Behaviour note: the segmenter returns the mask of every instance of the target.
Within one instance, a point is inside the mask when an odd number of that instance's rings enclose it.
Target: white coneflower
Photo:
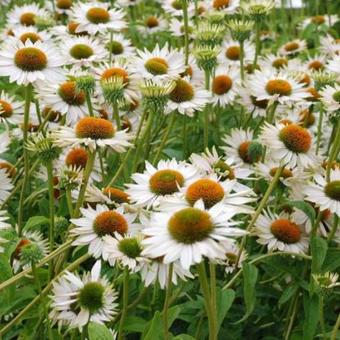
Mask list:
[[[170,263],[179,260],[181,265],[185,269],[189,269],[191,265],[200,263],[204,257],[214,260],[225,258],[224,248],[220,242],[231,237],[235,237],[242,236],[246,234],[244,230],[234,227],[235,223],[230,220],[230,214],[224,212],[223,205],[218,204],[208,210],[205,210],[203,201],[197,201],[194,206],[181,209],[175,212],[163,213],[153,213],[149,225],[142,230],[146,237],[143,241],[145,247],[142,254],[154,258],[164,256],[163,263]]]
[[[312,183],[306,184],[304,191],[306,196],[305,200],[312,202],[323,211],[327,209],[331,212],[335,214],[340,217],[340,168],[336,167],[335,169],[331,169],[330,174],[330,180],[328,183],[326,180],[325,175],[317,174],[314,175]]]
[[[296,39],[295,40],[288,42],[282,46],[279,50],[279,53],[282,55],[291,55],[296,54],[300,52],[305,50],[307,45],[306,46],[306,42],[304,40]]]
[[[233,66],[229,67],[224,65],[220,65],[216,70],[214,76],[211,80],[212,101],[215,105],[219,105],[223,107],[227,105],[232,103],[239,92],[240,80],[240,73],[238,68]]]
[[[298,80],[287,73],[282,71],[278,74],[270,70],[266,69],[267,70],[260,71],[256,70],[249,79],[248,86],[252,95],[258,100],[267,100],[271,102],[278,102],[281,104],[292,103],[303,100],[306,98],[310,97],[310,94],[303,88],[304,84],[298,82]]]
[[[264,211],[258,218],[256,222],[254,231],[258,238],[257,242],[268,247],[268,251],[272,251],[276,250],[293,253],[305,253],[308,249],[308,239],[304,233],[304,230],[288,215],[284,213],[277,215],[269,211]]]
[[[305,168],[310,167],[314,167],[317,159],[315,155],[312,136],[308,130],[308,129],[296,124],[284,124],[280,123],[273,125],[267,123],[262,127],[262,131],[260,137],[261,142],[268,148],[268,151],[273,159],[281,162],[292,168],[299,166]]]
[[[132,137],[124,131],[117,131],[112,122],[102,118],[92,117],[84,117],[78,121],[74,128],[64,126],[53,132],[57,144],[63,147],[68,146],[76,147],[81,146],[87,146],[92,152],[98,148],[104,148],[106,147],[111,148],[115,151],[120,153],[125,151],[131,145],[129,141]]]
[[[187,207],[194,206],[197,201],[202,200],[206,209],[209,209],[218,204],[223,206],[224,211],[230,213],[231,216],[244,213],[249,214],[253,213],[253,209],[249,204],[256,200],[254,192],[249,188],[245,186],[240,190],[236,190],[238,189],[236,180],[220,180],[215,173],[207,176],[190,181],[183,188],[179,188],[179,193],[169,197],[165,197],[160,200],[160,210],[165,211],[172,211]]]
[[[0,122],[7,122],[13,124],[18,124],[23,122],[23,109],[24,103],[15,99],[14,97],[9,95],[4,92],[0,91]]]
[[[172,78],[172,79],[176,78],[185,71],[184,59],[184,55],[174,50],[170,50],[166,45],[162,49],[157,44],[153,51],[143,50],[145,51],[137,50],[137,56],[134,61],[131,65],[131,70],[142,79],[151,79],[156,80],[161,79]]]
[[[61,51],[67,64],[74,66],[75,68],[88,67],[93,65],[93,63],[97,63],[103,61],[107,57],[107,53],[101,43],[98,39],[85,36],[78,37],[66,38],[61,41],[62,47]]]
[[[206,149],[204,153],[200,154],[193,154],[189,157],[192,164],[205,174],[208,175],[213,173],[217,174],[219,178],[225,180],[225,179],[234,180],[234,179],[241,180],[248,180],[252,179],[249,177],[253,172],[253,170],[243,166],[241,162],[236,162],[233,157],[227,157],[219,156],[214,146],[211,151]],[[235,185],[235,190],[242,190],[249,189],[242,184],[237,182]]]
[[[109,235],[104,236],[103,241],[104,241],[103,250],[103,260],[108,261],[111,266],[115,266],[117,263],[124,267],[128,267],[130,271],[134,272],[139,271],[141,265],[147,261],[141,254],[143,249],[141,242],[142,236],[138,234],[134,236],[130,234],[122,235],[116,232],[113,236]]]
[[[37,80],[44,81],[48,80],[52,82],[59,80],[62,72],[60,67],[64,65],[64,60],[56,51],[56,47],[46,42],[37,41],[33,44],[30,40],[26,40],[24,44],[21,40],[17,41],[11,39],[7,41],[4,47],[0,52],[0,76],[9,76],[10,82],[15,82],[21,85],[25,85],[39,81]]]
[[[167,196],[179,191],[179,188],[185,185],[191,178],[198,178],[198,173],[196,167],[184,162],[178,162],[174,159],[168,161],[163,160],[158,163],[156,167],[152,166],[149,162],[146,162],[144,173],[136,173],[132,175],[132,179],[136,183],[127,185],[128,189],[126,192],[129,194],[131,201],[140,206],[149,208],[153,206],[157,206],[161,197]]]
[[[39,5],[32,3],[34,4],[24,5],[20,7],[19,6],[15,6],[8,14],[8,23],[11,27],[15,27],[19,25],[26,26],[34,26],[35,24],[35,19],[40,16],[44,16],[46,15],[46,11],[38,6]]]
[[[334,111],[338,111],[340,108],[340,85],[336,84],[332,86],[327,85],[319,92],[321,96],[321,100],[325,107],[327,111],[333,112]]]
[[[262,150],[261,145],[254,140],[254,135],[253,131],[249,129],[245,130],[239,129],[232,129],[230,135],[224,136],[223,141],[226,145],[221,147],[222,150],[224,150],[226,155],[235,159],[235,161],[240,162],[247,165],[255,163],[260,160]]]
[[[94,35],[99,32],[104,34],[108,31],[119,31],[127,26],[124,20],[124,15],[123,10],[109,9],[109,4],[105,3],[97,2],[81,3],[81,2],[74,6],[71,15],[71,19],[79,24],[76,29],[76,32],[87,32],[92,35]]]
[[[140,272],[141,277],[143,282],[146,287],[150,286],[151,284],[155,284],[159,283],[161,289],[166,288],[168,283],[169,270],[170,264],[163,263],[163,257],[159,257],[161,258],[156,258],[146,263],[141,267]],[[177,285],[178,283],[178,277],[185,282],[188,278],[193,279],[194,277],[189,270],[184,269],[180,264],[178,260],[177,262],[173,262],[172,284]]]
[[[116,313],[116,309],[118,305],[115,301],[118,295],[114,290],[112,286],[106,278],[101,276],[101,262],[97,260],[90,273],[85,273],[82,278],[72,273],[67,272],[59,279],[53,283],[53,288],[51,298],[52,302],[51,304],[52,310],[49,317],[60,326],[66,325],[72,328],[77,328],[81,329],[91,321],[101,323],[111,321]]]
[[[55,82],[47,82],[43,84],[38,84],[37,89],[37,95],[43,104],[54,111],[66,116],[66,121],[67,125],[73,125],[79,121],[82,118],[88,114],[88,110],[85,93],[83,90],[77,90],[76,85],[76,81],[65,77]],[[93,101],[93,105],[95,106],[97,102]]]
[[[83,217],[76,219],[72,219],[71,221],[76,227],[70,230],[72,235],[77,237],[73,243],[75,245],[88,245],[89,247],[88,252],[92,255],[97,258],[103,255],[104,239],[105,235],[109,235],[114,236],[116,232],[122,235],[132,231],[135,232],[137,228],[135,222],[136,214],[126,213],[123,207],[120,207],[114,210],[110,210],[106,205],[96,205],[95,209],[90,207],[86,208],[81,208],[81,213]]]
[[[201,85],[197,85],[190,81],[188,76],[184,78],[178,78],[175,83],[175,86],[172,90],[169,95],[169,99],[166,110],[167,113],[170,113],[176,110],[181,114],[186,115],[192,117],[196,111],[202,111],[207,104],[211,101],[211,94],[207,91],[203,89]]]

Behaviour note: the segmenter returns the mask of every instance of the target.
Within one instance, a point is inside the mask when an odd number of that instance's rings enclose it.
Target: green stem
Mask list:
[[[24,199],[25,193],[28,181],[29,167],[29,157],[28,152],[26,148],[27,139],[28,135],[28,127],[30,111],[30,106],[33,93],[33,89],[31,83],[25,87],[25,103],[24,114],[23,137],[23,146],[24,168],[24,176],[20,196],[19,200],[18,213],[18,233],[21,237],[23,226],[23,221]]]
[[[240,69],[242,83],[244,80],[244,41],[241,41],[239,42],[240,46]]]
[[[85,170],[84,171],[82,184],[79,193],[78,200],[76,204],[76,206],[74,210],[74,216],[75,218],[79,217],[80,209],[83,205],[85,198],[86,189],[88,184],[89,178],[91,174],[94,165],[95,159],[95,151],[89,151],[88,154],[88,158],[86,164]]]
[[[71,242],[72,244],[73,240],[69,240],[51,253],[45,257],[39,262],[36,265],[36,267],[40,267],[47,263],[52,259],[53,259],[71,247]],[[0,291],[4,289],[13,284],[22,278],[26,276],[32,272],[32,268],[28,268],[13,276],[9,279],[5,281],[0,284]]]
[[[40,280],[37,271],[36,265],[34,261],[32,261],[31,264],[32,272],[37,288],[41,302],[43,299],[43,298]],[[48,337],[49,339],[53,339],[52,331],[49,320],[48,312],[46,308],[46,304],[42,302],[44,313],[46,320],[48,331]]]
[[[165,300],[163,308],[163,313],[162,311],[163,318],[164,336],[164,340],[168,340],[169,339],[169,335],[168,328],[169,328],[168,323],[168,311],[170,303],[169,304],[170,300],[172,288],[172,282],[173,268],[173,264],[172,262],[169,266],[167,282],[166,293]]]
[[[261,21],[257,20],[255,22],[255,38],[256,46],[254,59],[253,66],[253,70],[257,69],[256,68],[258,57],[260,53],[261,42],[260,39],[260,22]]]
[[[183,158],[185,159],[187,156],[188,149],[187,144],[187,116],[185,115],[183,115],[182,135],[183,147]]]
[[[336,340],[337,338],[338,330],[340,327],[340,313],[339,313],[335,324],[332,331],[331,335],[330,340]]]
[[[202,261],[197,267],[201,289],[203,294],[205,305],[205,307],[208,319],[209,329],[209,340],[216,340],[217,338],[217,321],[214,317],[214,313],[212,309],[211,296],[210,297],[209,286],[204,262]]]
[[[281,174],[284,168],[285,167],[281,165],[276,171],[276,172],[261,201],[259,204],[257,209],[246,230],[249,231],[251,230],[265,206],[271,194],[275,188],[279,180]],[[238,254],[235,265],[235,269],[236,267],[237,269],[240,258],[240,257],[245,246],[247,234],[246,236],[243,236]]]
[[[125,267],[124,269],[123,288],[123,300],[121,317],[119,325],[118,338],[118,340],[122,340],[123,339],[123,335],[124,323],[126,318],[127,312],[128,303],[129,283],[129,272],[128,267]]]
[[[216,266],[214,263],[210,262],[209,264],[210,274],[210,287],[211,301],[213,317],[216,321],[217,319],[217,304],[216,297],[217,299],[216,292]]]
[[[132,149],[133,148],[130,148],[125,155],[125,156],[121,162],[121,163],[115,174],[110,181],[107,186],[109,187],[113,186],[113,185],[120,175],[121,173],[124,169],[126,165],[128,159],[131,153]]]
[[[304,254],[295,253],[283,252],[272,252],[274,253],[269,253],[262,255],[261,255],[250,261],[249,260],[249,264],[254,264],[263,260],[264,259],[275,256],[281,256],[279,255],[286,256],[292,256],[310,260],[312,259],[312,257]],[[243,270],[242,266],[239,270],[233,277],[223,288],[223,290],[231,288],[234,283],[237,279],[242,274]]]
[[[337,123],[337,127],[335,137],[332,146],[328,162],[327,163],[326,174],[326,178],[329,183],[330,177],[330,173],[332,166],[333,161],[336,160],[339,152],[340,146],[340,121],[338,122]]]
[[[319,298],[320,300],[319,306],[320,310],[320,324],[322,333],[323,337],[322,335],[323,340],[325,340],[327,339],[326,334],[325,322],[324,309],[324,298],[322,294],[321,294]]]
[[[268,123],[272,124],[274,121],[275,113],[278,106],[278,102],[276,101],[269,107],[268,112],[267,119]]]
[[[332,228],[328,236],[327,241],[330,242],[332,241],[337,231],[337,230],[339,223],[339,216],[335,214],[334,215],[334,219]]]
[[[86,102],[88,107],[89,113],[89,114],[92,118],[94,115],[93,107],[92,105],[91,96],[89,91],[85,91]]]
[[[170,122],[169,122],[162,139],[159,147],[152,163],[155,164],[157,164],[160,158],[161,154],[168,139],[170,133],[175,122],[176,118],[176,112],[173,112],[171,115]]]
[[[292,309],[291,315],[289,321],[288,327],[286,332],[285,335],[285,340],[289,340],[290,336],[294,323],[297,312],[298,302],[299,299],[298,292],[295,297]]]
[[[184,30],[184,42],[185,60],[185,65],[188,65],[189,57],[189,28],[188,9],[188,5],[187,0],[183,0],[185,1],[182,1],[183,11]]]
[[[110,30],[110,35],[109,50],[109,64],[110,68],[112,64],[112,48],[113,36],[113,32],[114,31]]]
[[[65,192],[67,204],[69,212],[70,217],[73,218],[74,214],[73,213],[73,208],[72,197],[70,188],[66,188]]]
[[[113,115],[116,122],[117,128],[119,131],[121,128],[121,123],[119,115],[118,103],[116,101],[113,105]]]
[[[323,109],[321,107],[320,111],[318,123],[317,130],[317,138],[316,153],[318,156],[320,146],[322,130],[323,117],[324,113]]]
[[[50,252],[52,252],[54,248],[54,236],[55,222],[54,217],[55,213],[54,194],[53,173],[53,169],[52,160],[46,164],[48,179],[49,203],[49,215],[50,219],[49,228],[49,248]],[[53,269],[53,261],[51,260],[49,264],[49,275],[50,279],[52,277]]]
[[[204,112],[204,150],[208,147],[209,139],[209,105],[206,105]],[[209,70],[205,70],[205,86],[206,90],[209,90],[210,86],[210,74]]]
[[[151,131],[153,120],[153,116],[154,116],[153,112],[150,112],[147,121],[145,128],[141,137],[137,144],[136,151],[132,167],[132,172],[133,174],[136,170],[139,163],[139,157],[141,154],[141,147],[146,148],[145,141],[149,132],[150,129]]]

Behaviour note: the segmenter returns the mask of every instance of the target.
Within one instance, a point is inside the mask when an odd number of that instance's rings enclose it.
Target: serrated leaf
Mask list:
[[[323,264],[326,257],[328,246],[326,241],[320,237],[318,236],[317,236],[312,239],[311,243],[312,263],[312,273],[319,272]]]
[[[235,293],[234,290],[230,289],[224,290],[219,289],[217,292],[217,319],[218,321],[217,330],[219,330],[228,311],[232,305],[233,302],[235,297]]]
[[[88,328],[88,330],[89,340],[113,340],[114,338],[112,334],[109,330],[105,325],[93,322],[90,322]]]
[[[49,223],[49,219],[47,217],[43,216],[34,216],[30,218],[29,219],[25,225],[24,228],[24,230],[33,229],[33,230],[38,228],[39,227],[44,224],[48,224]]]

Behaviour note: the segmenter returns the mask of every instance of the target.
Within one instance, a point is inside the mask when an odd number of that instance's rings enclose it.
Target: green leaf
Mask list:
[[[34,216],[30,218],[29,219],[25,225],[24,228],[24,230],[31,229],[36,229],[39,227],[44,224],[48,224],[49,223],[49,219],[47,217],[43,216]]]
[[[311,204],[308,203],[304,201],[286,201],[282,204],[285,206],[295,207],[296,208],[304,212],[308,217],[311,221],[313,223],[314,223],[316,216],[315,210],[314,209]]]
[[[304,305],[305,317],[303,325],[303,340],[310,340],[314,339],[314,335],[316,331],[318,325],[319,319],[319,303],[320,303],[318,295],[314,294],[310,297],[308,294],[304,294]]]
[[[279,305],[281,305],[288,301],[296,292],[299,286],[297,285],[290,285],[292,286],[288,286],[283,292],[278,302]]]
[[[242,322],[247,319],[254,309],[256,300],[256,296],[255,287],[258,275],[258,269],[253,265],[248,263],[244,263],[246,264],[243,264],[243,287],[244,297],[246,308],[246,313],[241,320],[237,321],[235,324],[241,323]]]
[[[88,330],[89,340],[113,340],[114,338],[112,334],[109,330],[105,325],[93,322],[90,322],[88,328]]]
[[[218,321],[217,329],[219,330],[228,311],[232,305],[233,302],[235,298],[235,294],[234,290],[230,289],[224,290],[219,289],[217,292],[217,317]]]
[[[333,271],[340,267],[340,249],[338,248],[328,248],[327,254],[322,267],[322,271]]]
[[[185,334],[182,334],[178,335],[171,340],[196,340],[195,338],[189,335]]]
[[[142,339],[147,340],[159,340],[163,339],[163,324],[161,316],[161,313],[157,310],[153,318],[150,323],[146,326],[144,333],[145,334],[142,338]]]
[[[142,333],[145,327],[145,325],[147,322],[147,320],[137,316],[128,316],[124,324],[124,331],[129,332],[133,332]]]
[[[328,246],[326,241],[320,237],[318,236],[317,236],[312,239],[311,243],[312,263],[312,271],[313,273],[318,272],[320,271],[326,257],[327,251]]]

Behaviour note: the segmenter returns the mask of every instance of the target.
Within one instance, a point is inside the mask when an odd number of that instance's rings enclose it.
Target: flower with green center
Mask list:
[[[115,55],[119,55],[123,53],[124,49],[124,48],[121,42],[117,41],[110,41],[106,46],[109,51],[113,54]]]
[[[124,238],[119,242],[118,249],[125,255],[130,258],[137,258],[141,253],[142,249],[137,239],[135,238]]]
[[[335,180],[326,184],[325,189],[325,194],[330,198],[336,201],[339,201],[340,203],[340,180]]]
[[[147,236],[141,241],[144,246],[143,255],[154,258],[158,258],[164,256],[163,261],[165,264],[179,260],[181,265],[185,269],[189,269],[191,265],[201,262],[204,257],[216,260],[225,258],[225,249],[219,241],[225,240],[230,242],[229,237],[236,237],[246,234],[243,230],[231,226],[235,224],[231,220],[232,215],[224,213],[223,209],[216,206],[209,210],[205,210],[203,200],[198,200],[193,207],[186,207],[173,212],[173,210],[166,213],[154,213],[143,229],[143,233]]]
[[[340,104],[340,91],[336,91],[338,92],[334,92],[332,96],[332,97],[336,102]]]
[[[89,282],[84,285],[84,286],[79,292],[78,300],[81,307],[88,310],[92,314],[97,312],[103,307],[104,303],[103,298],[104,300],[104,288],[100,283],[96,282]]]
[[[146,61],[145,65],[144,65],[147,71],[153,75],[163,75],[167,73],[169,67],[167,61],[162,58],[154,57]]]
[[[51,300],[52,298],[52,311],[50,315],[53,321],[58,321],[65,325],[73,327],[77,327],[81,330],[84,326],[93,321],[103,323],[112,321],[116,313],[117,304],[115,301],[117,298],[117,294],[113,289],[107,278],[101,276],[101,262],[97,260],[90,273],[85,273],[81,278],[77,275],[66,271],[64,275],[54,282]]]
[[[326,179],[326,173],[322,176],[319,174],[314,175],[312,183],[306,184],[303,191],[306,196],[304,200],[314,203],[318,207],[321,212],[329,212],[340,216],[340,168],[337,166],[333,166],[335,167],[330,169],[329,180]]]
[[[72,57],[78,60],[81,59],[87,59],[93,55],[93,51],[91,47],[85,44],[76,44],[71,48],[69,52]]]

